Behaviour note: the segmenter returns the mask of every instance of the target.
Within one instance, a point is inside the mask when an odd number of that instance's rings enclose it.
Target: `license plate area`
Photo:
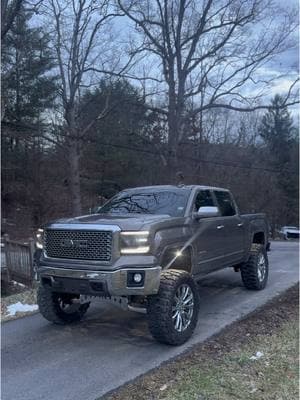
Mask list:
[[[66,293],[79,294],[84,294],[88,295],[91,294],[101,296],[108,294],[106,283],[97,281],[91,281],[86,279],[82,279],[59,277],[51,277],[50,282],[46,278],[51,287],[53,291]]]

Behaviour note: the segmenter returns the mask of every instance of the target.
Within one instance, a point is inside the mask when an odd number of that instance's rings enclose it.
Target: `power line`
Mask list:
[[[203,160],[203,159],[185,156],[181,156],[180,159],[183,160],[191,161],[199,163],[210,164],[216,165],[222,167],[226,166],[228,167],[244,169],[261,171],[273,173],[279,174],[278,173],[286,172],[293,175],[297,175],[300,173],[286,169],[278,170],[262,167],[249,166],[223,161]],[[141,148],[133,147],[125,145],[99,142],[94,140],[88,140],[91,142],[100,144],[100,145],[124,149],[140,153],[144,153],[159,156],[160,153],[149,150]],[[174,158],[174,155],[167,156]]]
[[[294,175],[299,175],[299,171],[292,171],[287,169],[279,170],[268,168],[263,167],[247,166],[235,163],[225,161],[221,161],[205,160],[198,158],[183,156],[180,158],[183,160],[192,161],[198,163],[210,164],[215,165],[222,167],[226,166],[229,167],[243,169],[262,171],[276,174],[284,172]],[[153,151],[140,148],[117,144],[99,142],[95,140],[89,139],[88,141],[91,143],[97,143],[101,145],[106,146],[117,148],[120,148],[136,152],[149,154],[159,156],[159,153]],[[167,156],[174,158],[173,154]],[[49,140],[48,138],[45,140]]]

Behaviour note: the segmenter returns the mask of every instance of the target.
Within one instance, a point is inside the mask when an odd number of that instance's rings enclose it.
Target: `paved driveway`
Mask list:
[[[229,270],[216,273],[203,280],[199,286],[201,301],[201,307],[198,326],[191,340],[181,347],[171,347],[156,343],[149,334],[147,330],[146,316],[128,312],[122,312],[113,307],[94,306],[88,314],[85,320],[75,325],[62,327],[50,324],[38,314],[2,324],[2,400],[94,400],[98,397],[186,350],[189,346],[202,341],[221,330],[222,328],[250,312],[289,287],[298,282],[298,244],[294,242],[272,242],[272,250],[269,254],[270,264],[270,277],[268,287],[260,292],[247,291],[243,288],[239,274]]]

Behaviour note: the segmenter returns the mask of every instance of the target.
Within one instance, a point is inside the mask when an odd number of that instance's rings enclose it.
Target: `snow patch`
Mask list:
[[[38,305],[34,304],[35,305],[23,304],[20,302],[19,302],[8,306],[7,307],[7,316],[16,316],[14,315],[18,312],[32,312],[38,310]]]
[[[264,356],[265,355],[261,352],[259,351],[257,352],[256,353],[256,354],[250,357],[250,360],[257,360]]]

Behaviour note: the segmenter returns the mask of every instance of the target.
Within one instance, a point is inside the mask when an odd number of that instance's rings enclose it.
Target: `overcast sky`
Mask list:
[[[297,31],[294,35],[295,46],[280,54],[275,57],[269,62],[260,68],[256,78],[262,78],[266,79],[271,78],[277,78],[275,83],[269,87],[269,88],[264,94],[264,103],[268,103],[273,96],[278,93],[281,94],[286,93],[291,85],[299,75],[299,35]],[[127,18],[119,18],[116,23],[118,30],[118,39],[122,41],[127,34],[129,29],[129,22]],[[287,7],[295,7],[299,8],[298,0],[283,0],[275,0],[278,4],[278,16],[280,16],[280,7],[283,7],[283,3]],[[294,106],[291,110],[295,118],[299,115],[299,110],[298,106]],[[38,25],[42,22],[39,16],[33,18],[32,25]],[[249,86],[249,88],[245,87],[243,90],[251,92],[253,88]],[[258,91],[260,85],[256,85]]]
[[[273,96],[278,93],[283,93],[287,91],[292,83],[298,78],[299,74],[299,32],[295,32],[293,37],[295,42],[295,48],[289,49],[283,53],[277,56],[270,62],[266,65],[264,70],[260,71],[267,76],[277,76],[284,75],[284,77],[278,79],[277,83],[272,87],[270,91],[270,95]],[[299,0],[276,0],[281,8],[284,4],[288,6],[292,6],[297,8],[299,13]],[[299,117],[299,106],[297,105],[291,108],[292,113],[294,117]]]
[[[268,104],[275,94],[286,94],[292,84],[299,76],[299,33],[295,32],[292,38],[294,43],[294,47],[288,49],[284,52],[276,56],[257,71],[256,79],[264,79],[277,78],[264,93],[264,104]],[[294,8],[298,9],[298,15],[299,13],[299,0],[275,0],[275,4],[278,3],[278,19],[280,22],[280,16],[282,16],[284,11],[290,8]],[[261,85],[256,85],[257,89],[250,84],[245,87],[242,90],[246,92],[252,93],[257,90],[259,92]],[[119,31],[127,32],[129,22],[127,18],[120,18],[120,25],[125,27]],[[293,117],[299,118],[299,106],[297,105],[289,108],[293,115]]]

